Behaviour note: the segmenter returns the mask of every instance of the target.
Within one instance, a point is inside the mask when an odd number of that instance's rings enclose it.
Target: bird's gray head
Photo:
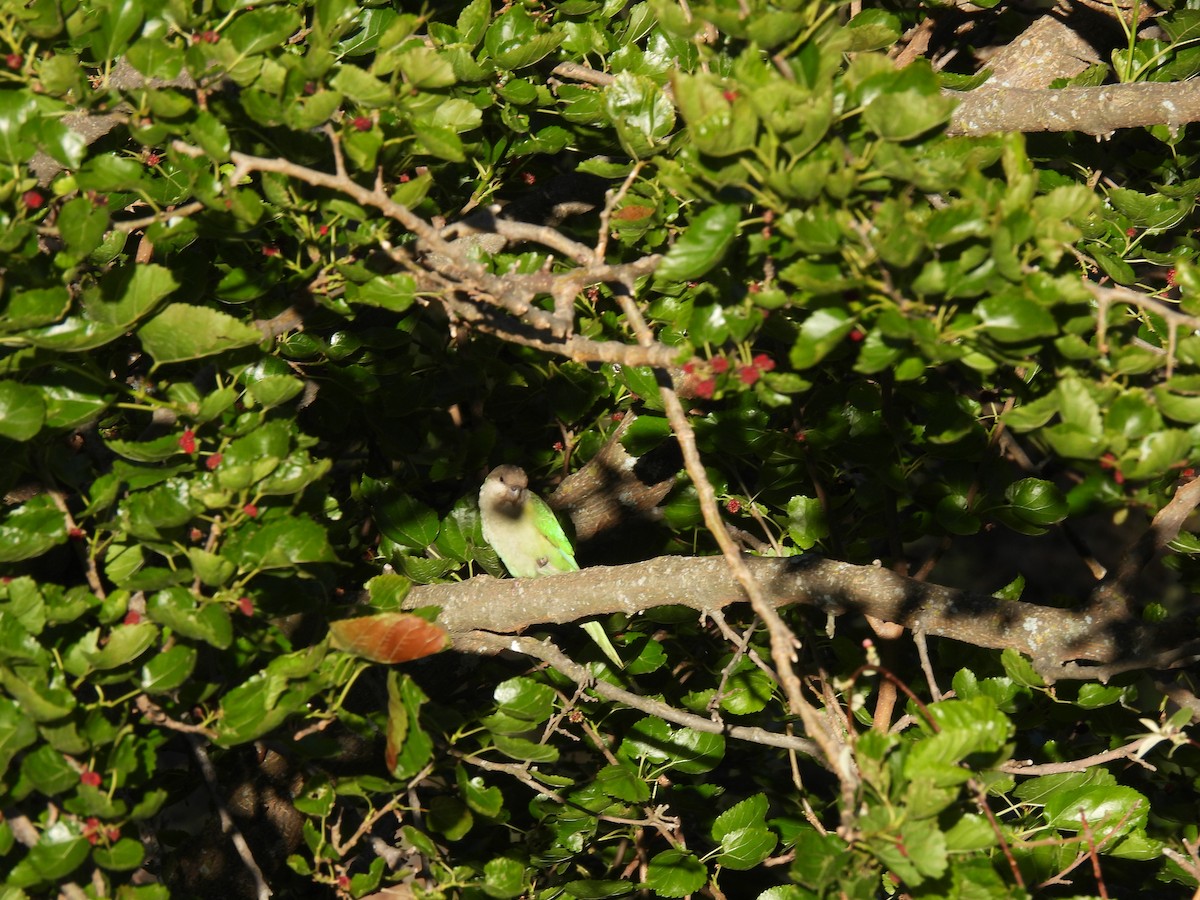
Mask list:
[[[480,499],[481,507],[488,506],[508,515],[519,516],[526,499],[528,484],[526,473],[519,467],[511,465],[501,465],[492,470],[481,488]]]

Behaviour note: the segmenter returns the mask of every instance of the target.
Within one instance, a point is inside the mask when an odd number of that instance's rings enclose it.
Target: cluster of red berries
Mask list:
[[[120,829],[115,826],[104,827],[97,817],[90,817],[86,819],[82,835],[93,846],[98,844],[103,837],[110,843],[117,841],[121,835]]]
[[[1119,468],[1115,456],[1111,453],[1106,453],[1099,459],[1099,463],[1102,469],[1112,470],[1114,482],[1118,485],[1122,485],[1125,481],[1125,477]]]
[[[756,354],[750,364],[734,367],[727,357],[715,357],[706,362],[688,362],[683,367],[684,373],[690,376],[703,376],[691,386],[693,395],[705,399],[711,399],[715,394],[718,384],[718,379],[732,372],[740,382],[748,386],[755,384],[763,374],[776,368],[774,361],[765,354]]]

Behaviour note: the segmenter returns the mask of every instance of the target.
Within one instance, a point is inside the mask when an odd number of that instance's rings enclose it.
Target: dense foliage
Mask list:
[[[504,571],[480,535],[474,495],[491,465],[519,463],[543,493],[619,441],[630,455],[667,465],[661,505],[579,544],[580,564],[624,563],[717,552],[708,484],[741,546],[767,557],[810,553],[1045,606],[1045,615],[1091,609],[1112,635],[1169,617],[1181,642],[1191,637],[1200,539],[1181,527],[1200,431],[1195,130],[1166,124],[1110,135],[949,135],[957,90],[982,90],[968,30],[951,69],[892,59],[908,29],[934,15],[953,32],[954,7],[754,0],[737,3],[604,0],[412,7],[386,0],[37,0],[0,7],[0,484],[0,897],[334,896],[503,897],[855,897],[1186,896],[1198,885],[1197,750],[1185,731],[1200,703],[1190,692],[1185,653],[1140,663],[1104,657],[1103,684],[1021,655],[1000,625],[977,645],[889,631],[887,623],[791,605],[767,628],[746,603],[697,615],[681,580],[676,600],[602,618],[626,664],[615,669],[580,631],[534,605],[525,618],[571,658],[476,652],[484,639],[441,630],[419,587]],[[1198,70],[1200,12],[1177,8],[1149,34],[1115,22],[1111,58],[1074,82],[1182,82]],[[1164,508],[1178,514],[1162,571],[1122,552]],[[803,696],[828,733],[818,742],[787,692],[779,628],[791,629]],[[1015,33],[1024,13],[984,4],[995,34]],[[447,651],[389,666],[371,660],[443,645]],[[396,628],[401,653],[381,654],[369,637]]]

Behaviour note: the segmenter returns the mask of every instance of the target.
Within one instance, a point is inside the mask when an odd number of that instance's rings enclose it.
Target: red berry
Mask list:
[[[146,165],[151,167],[156,166],[162,161],[162,157],[158,153],[151,152],[146,156],[145,161]]]
[[[563,441],[556,441],[553,445],[553,449],[557,452],[562,452],[564,448]]]
[[[68,532],[68,537],[73,540],[83,540],[86,536],[85,532],[80,527],[71,527]]]
[[[1127,228],[1125,233],[1128,238],[1132,238],[1136,236],[1136,228],[1132,227]]]
[[[732,514],[736,514],[740,512],[741,508],[741,504],[739,500],[735,498],[730,498],[726,504],[727,511]]]
[[[215,470],[220,464],[222,460],[222,454],[218,453],[214,453],[207,458],[205,462],[206,467],[211,471]]]
[[[737,100],[739,95],[736,91],[728,90],[723,91],[723,96],[726,101],[732,103]]]
[[[370,119],[364,116],[359,116],[352,119],[352,124],[355,129],[361,132],[369,131],[372,127],[372,123]]]
[[[1195,471],[1193,467],[1189,467],[1183,469],[1180,473],[1180,477],[1185,478],[1191,478],[1195,477]]]
[[[716,374],[721,374],[727,372],[730,364],[727,358],[723,357],[717,357],[711,360],[711,369]]]
[[[135,625],[140,623],[141,619],[140,613],[130,610],[132,611],[127,612],[123,620],[123,624],[128,625]]]
[[[694,374],[696,370],[696,366],[694,362],[689,362],[682,365],[682,370],[685,374],[690,375]]]
[[[716,384],[715,379],[710,378],[699,381],[695,384],[694,389],[695,395],[701,398],[710,399],[714,395]]]
[[[184,452],[190,455],[196,453],[196,442],[194,430],[188,429],[183,432],[178,441],[179,445]]]
[[[522,172],[522,179],[526,185],[532,185],[536,183],[536,175],[531,172]]]
[[[758,354],[752,359],[752,364],[758,369],[763,372],[767,372],[772,371],[775,367],[775,363],[770,357],[765,354]]]
[[[402,173],[397,180],[401,183],[407,183],[412,179],[408,173]]]
[[[211,44],[217,43],[219,39],[219,34],[215,31],[211,30],[207,30],[200,35],[201,41]]]
[[[39,192],[35,190],[28,190],[22,196],[22,202],[27,209],[34,210],[43,206],[45,202],[44,196]]]
[[[251,518],[256,518],[259,513],[258,507],[252,503],[248,503],[244,505],[243,510],[244,514]]]
[[[328,225],[321,225],[318,230],[318,232],[322,237],[328,234],[329,229]]]
[[[745,385],[752,385],[757,382],[761,376],[760,370],[752,366],[745,366],[738,369],[738,377]]]
[[[254,613],[254,604],[250,597],[242,596],[237,602],[238,611],[242,614],[248,617],[252,616]]]
[[[1166,278],[1167,284],[1174,287],[1177,283],[1177,272],[1174,267],[1168,270]]]
[[[262,255],[269,257],[276,256],[280,254],[279,248],[273,245],[268,244],[263,246],[261,249]]]
[[[80,775],[80,780],[83,785],[93,787],[98,787],[103,783],[100,774],[90,770],[84,770]]]
[[[850,332],[848,336],[851,341],[857,343],[865,339],[865,333],[856,328]]]
[[[22,55],[17,53],[6,54],[5,61],[6,66],[11,70],[17,70],[21,69],[24,63],[24,59]]]

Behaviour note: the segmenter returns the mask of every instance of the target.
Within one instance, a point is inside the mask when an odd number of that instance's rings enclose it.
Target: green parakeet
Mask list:
[[[529,490],[526,473],[516,465],[502,465],[492,470],[480,490],[479,501],[483,537],[492,547],[513,577],[533,577],[579,570],[572,547],[554,513],[541,498]],[[581,626],[615,665],[622,667],[621,659],[599,622],[587,622]]]

